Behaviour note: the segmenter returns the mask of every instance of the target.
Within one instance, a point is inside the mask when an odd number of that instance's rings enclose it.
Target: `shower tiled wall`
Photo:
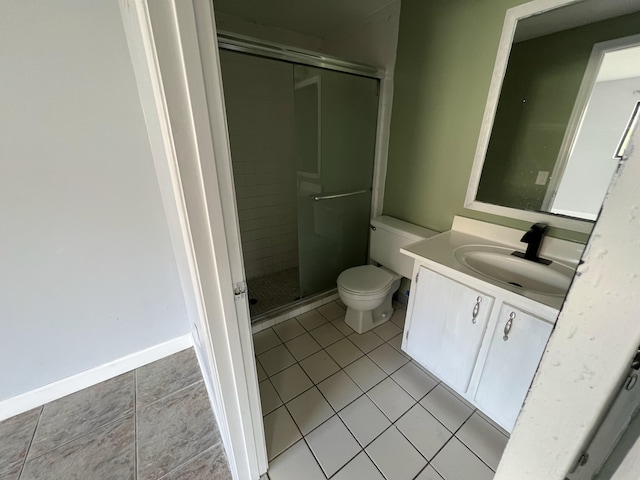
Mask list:
[[[234,176],[242,242],[247,279],[254,278],[298,266],[296,175],[294,153],[295,140],[294,130],[293,69],[292,64],[222,51],[221,55],[223,79],[231,145]]]

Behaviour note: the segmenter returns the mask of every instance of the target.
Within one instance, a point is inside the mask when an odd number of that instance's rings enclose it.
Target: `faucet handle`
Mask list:
[[[529,230],[525,232],[520,241],[527,243],[536,238],[542,238],[546,233],[548,229],[548,224],[544,223],[536,223],[531,226]]]
[[[536,223],[531,226],[531,230],[539,231],[542,230],[545,234],[549,227],[550,226],[546,223],[538,222],[540,223]]]

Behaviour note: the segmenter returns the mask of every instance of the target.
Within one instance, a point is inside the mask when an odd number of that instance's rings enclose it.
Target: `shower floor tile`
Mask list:
[[[250,311],[251,317],[254,317],[296,301],[300,296],[299,269],[295,267],[263,276],[250,279],[247,280],[248,291],[250,302]]]

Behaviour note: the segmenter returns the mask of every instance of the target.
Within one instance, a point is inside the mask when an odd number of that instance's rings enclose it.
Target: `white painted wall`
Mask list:
[[[582,124],[577,134],[577,139],[569,158],[551,210],[555,213],[560,213],[595,220],[618,162],[613,157],[635,106],[640,99],[640,77],[600,82],[595,84]]]
[[[117,0],[48,2],[32,0],[13,0],[0,3],[0,106],[0,307],[0,401],[175,338],[189,332],[182,294]]]

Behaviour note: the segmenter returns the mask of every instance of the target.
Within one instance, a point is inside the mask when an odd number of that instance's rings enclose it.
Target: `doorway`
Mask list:
[[[347,72],[249,53],[221,49],[220,54],[238,216],[252,322],[259,321],[279,309],[289,308],[294,304],[335,289],[335,281],[341,271],[367,261],[379,95],[379,79],[361,72]]]

